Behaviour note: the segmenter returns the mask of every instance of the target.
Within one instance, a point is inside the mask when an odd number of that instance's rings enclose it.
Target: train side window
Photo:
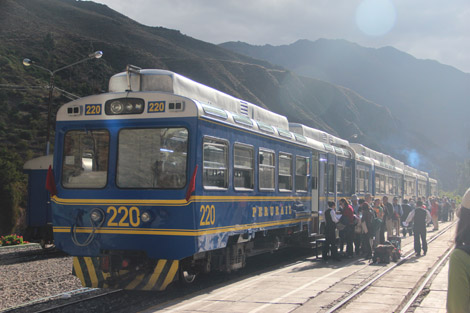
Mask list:
[[[337,193],[343,193],[344,173],[344,168],[342,165],[338,165],[336,171],[336,177]]]
[[[327,192],[330,193],[334,193],[335,179],[334,181],[335,169],[335,165],[333,164],[328,164],[328,168],[327,175],[328,179],[327,180]]]
[[[308,178],[308,159],[304,157],[298,156],[296,156],[296,173],[295,184],[295,188],[297,192],[307,192]]]
[[[387,178],[388,178],[387,186],[386,190],[387,188],[387,193],[390,194],[395,194],[394,190],[393,189],[393,177],[388,176]]]
[[[365,171],[363,170],[358,170],[356,176],[357,174],[357,191],[361,193],[365,191],[366,190],[365,179]]]
[[[226,189],[228,186],[228,153],[229,149],[227,141],[215,138],[205,137],[203,144],[203,184],[205,189]]]
[[[375,187],[376,193],[380,193],[380,177],[381,175],[377,173],[376,172],[375,179]]]
[[[384,175],[380,175],[380,193],[384,194],[386,191],[385,187],[386,181],[386,176]]]
[[[284,153],[279,153],[279,173],[278,177],[279,191],[292,191],[293,184],[292,171],[292,155],[291,155]]]
[[[259,183],[259,190],[270,191],[274,190],[275,186],[275,156],[274,152],[260,149],[259,152],[259,179],[258,177]]]
[[[237,190],[253,190],[254,182],[254,150],[252,146],[244,145],[235,143],[234,146],[234,172],[233,170],[234,188]]]

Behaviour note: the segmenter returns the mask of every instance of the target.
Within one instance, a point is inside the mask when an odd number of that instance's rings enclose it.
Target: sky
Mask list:
[[[136,0],[95,0],[95,2],[102,3],[142,24],[179,30],[184,34],[197,39],[216,44],[231,41],[240,41],[255,45],[287,45],[301,39],[316,40],[321,38],[332,39],[344,39],[366,47],[378,47],[392,46],[419,59],[431,59],[454,67],[470,74],[470,1],[466,0],[326,0]]]

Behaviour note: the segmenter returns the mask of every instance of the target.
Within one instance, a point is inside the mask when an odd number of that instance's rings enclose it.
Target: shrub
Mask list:
[[[8,234],[12,232],[19,214],[19,207],[22,200],[26,194],[26,178],[22,171],[22,167],[23,161],[19,155],[6,149],[0,149],[0,210],[1,214],[0,223],[0,234]]]
[[[25,241],[24,241],[22,236],[19,236],[15,234],[10,234],[12,235],[1,236],[0,239],[0,246],[7,246],[25,244],[29,242]]]

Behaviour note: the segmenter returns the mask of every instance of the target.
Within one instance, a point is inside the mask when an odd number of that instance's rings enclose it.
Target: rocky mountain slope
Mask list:
[[[87,62],[57,73],[55,83],[60,89],[82,96],[107,90],[107,80],[112,74],[122,71],[128,63],[145,68],[161,68],[177,72],[202,83],[287,116],[289,120],[327,131],[343,138],[357,141],[406,161],[406,149],[415,149],[422,152],[423,160],[421,167],[426,170],[435,169],[438,159],[429,147],[436,143],[419,132],[405,127],[407,121],[392,115],[394,109],[379,101],[374,101],[374,97],[343,82],[327,82],[327,77],[309,78],[306,72],[296,74],[297,69],[268,58],[245,56],[243,51],[234,51],[189,37],[176,30],[144,26],[103,5],[85,1],[59,0],[26,1],[2,0],[0,4],[0,70],[3,74],[0,78],[0,142],[10,149],[16,150],[25,158],[42,153],[45,131],[45,114],[47,107],[47,92],[43,89],[32,89],[31,86],[46,86],[49,78],[47,73],[36,68],[26,68],[21,64],[22,58],[27,57],[52,70],[74,62],[96,50],[101,50],[105,53],[102,59]],[[54,96],[54,110],[68,99],[57,92]]]

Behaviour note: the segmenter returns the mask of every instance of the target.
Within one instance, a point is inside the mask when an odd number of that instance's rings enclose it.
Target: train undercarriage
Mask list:
[[[202,252],[181,260],[155,260],[147,257],[146,253],[142,251],[125,251],[115,250],[103,251],[100,257],[74,257],[74,263],[73,274],[81,279],[83,286],[97,288],[111,288],[141,290],[164,290],[172,283],[178,281],[183,284],[190,284],[194,282],[199,274],[205,274],[213,272],[221,272],[230,273],[246,266],[247,258],[264,253],[272,253],[285,247],[300,246],[309,247],[309,239],[307,230],[298,231],[298,228],[291,227],[269,231],[262,231],[250,234],[230,236],[227,247],[210,251]]]

